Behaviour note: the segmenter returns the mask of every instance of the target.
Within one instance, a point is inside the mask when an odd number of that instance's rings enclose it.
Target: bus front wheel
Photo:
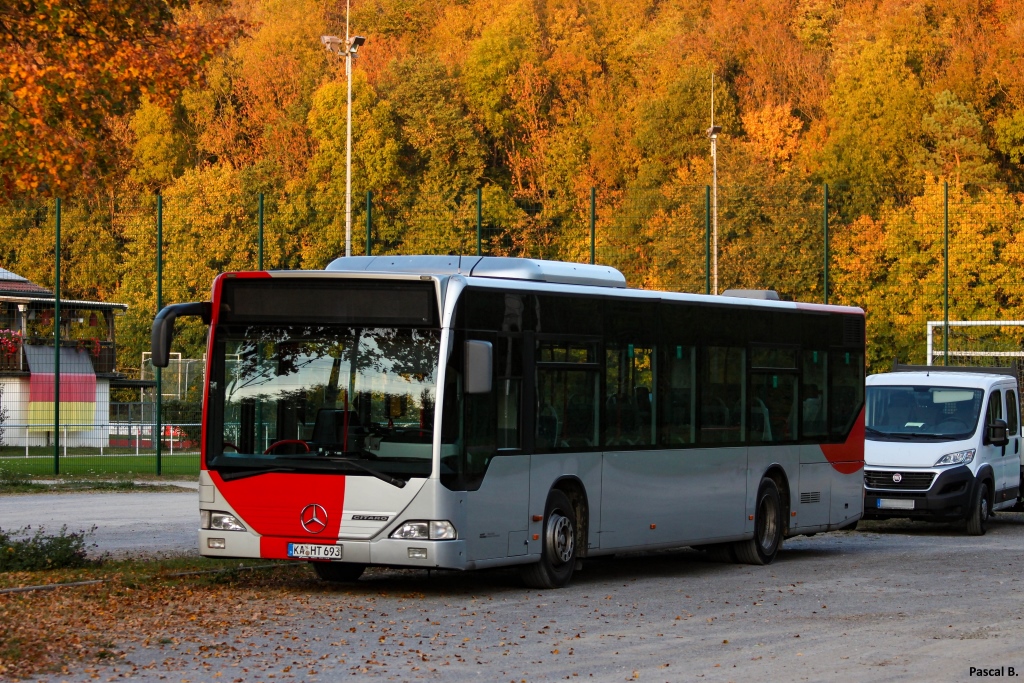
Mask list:
[[[546,502],[543,526],[541,559],[538,563],[524,566],[520,574],[527,587],[549,589],[564,587],[568,584],[575,568],[577,553],[576,541],[577,521],[574,507],[569,499],[562,491],[552,490],[549,494]]]
[[[764,476],[759,486],[756,501],[754,521],[754,537],[750,540],[736,543],[735,548],[737,559],[742,563],[757,565],[768,565],[774,560],[783,540],[783,513],[780,493],[774,480]]]

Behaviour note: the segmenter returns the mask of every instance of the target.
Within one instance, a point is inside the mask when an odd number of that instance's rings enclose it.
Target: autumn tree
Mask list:
[[[99,179],[112,170],[105,145],[110,132],[110,119],[132,111],[143,95],[164,106],[173,101],[187,85],[200,82],[203,65],[241,33],[243,25],[229,14],[201,18],[190,12],[191,0],[143,0],[127,3],[111,3],[98,0],[13,0],[0,6],[0,50],[7,60],[0,77],[0,165],[3,169],[1,192],[10,197],[43,191],[49,194],[69,191],[81,178]]]

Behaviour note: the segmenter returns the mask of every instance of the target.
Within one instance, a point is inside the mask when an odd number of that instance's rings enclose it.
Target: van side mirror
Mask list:
[[[167,367],[169,360],[169,355],[176,317],[191,316],[201,317],[206,324],[210,324],[212,307],[210,302],[197,302],[168,305],[160,310],[154,320],[151,332],[151,359],[154,366],[161,368]]]
[[[1004,446],[1008,444],[1009,440],[1008,426],[1005,420],[997,419],[987,426],[987,441],[993,445],[998,446]]]
[[[492,389],[492,343],[480,340],[466,340],[464,348],[465,365],[464,370],[464,393],[469,394],[478,394],[489,393]]]

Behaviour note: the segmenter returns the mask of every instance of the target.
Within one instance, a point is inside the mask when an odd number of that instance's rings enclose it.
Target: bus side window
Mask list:
[[[696,350],[694,346],[673,345],[669,344],[664,347],[659,366],[658,400],[659,406],[659,444],[667,447],[696,443],[695,398],[695,364]]]
[[[653,349],[638,344],[609,342],[605,348],[606,362],[605,384],[606,388],[604,432],[604,444],[610,446],[649,445],[653,443],[654,397],[652,393],[654,372],[653,368],[654,358]]]
[[[700,443],[738,443],[744,441],[746,390],[745,382],[746,372],[745,348],[704,347],[701,360]]]
[[[807,350],[803,352],[802,365],[802,371],[803,377],[801,390],[802,436],[824,436],[827,431],[828,386],[827,381],[827,352],[818,350]]]
[[[537,452],[548,452],[556,450],[587,450],[598,446],[597,430],[599,379],[598,346],[596,342],[557,340],[538,340],[536,355],[536,393],[535,448]]]
[[[830,380],[828,405],[830,421],[830,436],[834,438],[843,438],[847,436],[859,414],[864,398],[864,357],[862,351],[849,351],[842,349],[833,349],[830,353],[829,370]]]

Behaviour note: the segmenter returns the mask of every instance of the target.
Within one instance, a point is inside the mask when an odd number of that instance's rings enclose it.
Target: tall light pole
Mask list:
[[[361,36],[349,37],[348,16],[347,12],[346,17],[346,36],[344,40],[335,36],[321,36],[321,42],[328,51],[340,55],[344,49],[346,63],[347,85],[347,130],[346,153],[346,226],[345,257],[351,256],[352,216],[351,162],[352,150],[352,63],[356,56],[358,48],[365,43],[365,38]]]
[[[705,131],[711,142],[711,155],[713,163],[712,206],[713,239],[712,256],[712,274],[713,286],[712,293],[718,295],[718,256],[717,201],[717,136],[721,131],[721,127],[714,124],[714,76],[712,72],[711,83],[711,126]]]

